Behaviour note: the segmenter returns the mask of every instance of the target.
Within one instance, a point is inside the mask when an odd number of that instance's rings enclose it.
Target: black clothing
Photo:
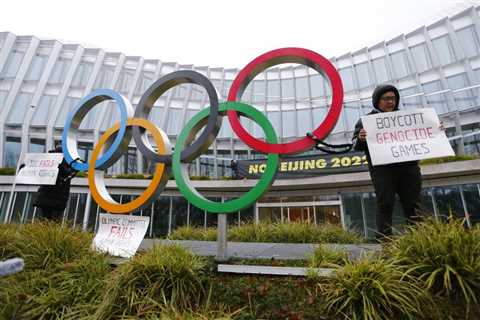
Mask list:
[[[392,234],[392,217],[395,200],[395,194],[399,195],[404,214],[408,222],[410,223],[418,219],[418,215],[420,211],[421,174],[418,161],[412,161],[382,165],[373,166],[366,141],[360,141],[359,137],[359,133],[363,126],[361,119],[356,124],[352,141],[354,149],[358,151],[364,151],[366,155],[371,179],[375,190],[377,206],[376,220],[378,237],[388,236]],[[396,102],[394,111],[398,111],[399,95],[398,90],[394,87],[389,85],[377,86],[372,95],[372,103],[375,109],[370,112],[369,115],[382,112],[378,107],[379,100],[382,95],[387,92],[393,92],[396,97]]]
[[[57,220],[61,219],[69,197],[70,189],[70,182],[76,173],[64,159],[59,166],[59,171],[55,185],[44,185],[40,186],[36,194],[36,197],[33,202],[33,205],[40,208],[43,218]]]

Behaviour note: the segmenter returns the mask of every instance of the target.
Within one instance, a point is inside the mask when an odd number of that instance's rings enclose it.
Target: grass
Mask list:
[[[110,317],[123,316],[145,317],[161,313],[163,308],[173,305],[181,311],[197,306],[205,295],[205,275],[207,263],[203,258],[194,255],[184,248],[177,245],[163,245],[154,247],[143,254],[136,256],[130,261],[118,267],[115,273],[108,279],[102,301],[95,314],[95,319],[106,319]]]
[[[279,222],[273,223],[264,222],[257,224],[251,223],[247,223],[240,226],[236,226],[228,229],[228,241],[245,242],[307,243],[336,243],[340,244],[353,243],[359,244],[365,241],[359,234],[349,231],[344,230],[341,226],[331,225],[320,225],[298,222],[283,223]],[[212,241],[216,241],[216,228],[210,228],[206,229],[199,227],[182,227],[175,229],[169,239],[180,240],[191,240]]]
[[[409,228],[406,234],[393,240],[388,250],[390,255],[397,260],[403,266],[408,269],[408,272],[424,282],[427,288],[434,296],[448,300],[452,304],[460,304],[464,306],[468,315],[472,305],[476,306],[478,311],[480,292],[480,230],[478,226],[472,230],[466,228],[465,221],[450,218],[447,223],[428,221]]]
[[[318,245],[315,249],[313,253],[309,258],[309,268],[337,268],[346,264],[349,260],[348,253],[342,250],[337,250],[331,249],[323,245]]]
[[[337,270],[334,277],[320,281],[318,285],[323,295],[327,312],[335,318],[346,319],[378,320],[385,319],[417,319],[424,316],[422,310],[432,303],[419,281],[414,277],[406,273],[393,262],[388,260],[365,258],[356,263],[347,262],[342,269]]]
[[[466,155],[454,155],[456,156],[451,156],[443,157],[439,158],[427,159],[420,161],[420,164],[423,165],[439,164],[443,163],[459,161],[473,160],[478,158],[478,156]]]

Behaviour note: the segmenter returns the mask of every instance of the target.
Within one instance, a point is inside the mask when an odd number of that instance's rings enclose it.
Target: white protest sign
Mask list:
[[[96,235],[93,241],[93,246],[95,250],[106,252],[114,256],[118,256],[128,258],[132,257],[136,252],[142,241],[145,235],[149,225],[150,218],[141,216],[110,214],[100,214],[99,219],[99,227]]]
[[[379,165],[432,158],[455,155],[455,154],[447,138],[444,131],[439,128],[440,124],[437,114],[433,108],[424,108],[405,111],[400,111],[380,113],[364,116],[362,118],[362,122],[367,134],[367,143],[372,161],[372,165]]]
[[[59,169],[57,169],[63,158],[63,153],[27,153],[22,162],[23,165],[15,177],[15,183],[19,184],[38,185],[55,185]]]

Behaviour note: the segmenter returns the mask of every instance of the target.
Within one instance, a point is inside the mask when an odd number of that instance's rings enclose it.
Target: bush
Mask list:
[[[186,310],[192,306],[196,306],[205,295],[204,282],[206,263],[204,259],[194,255],[179,245],[162,245],[155,247],[141,255],[137,255],[128,262],[120,266],[106,284],[106,288],[102,301],[95,314],[95,319],[106,319],[111,317],[126,316],[146,317],[161,313],[163,308],[173,305],[180,311]]]
[[[142,174],[133,173],[129,173],[127,174],[121,174],[114,176],[114,178],[119,179],[149,179],[149,177]]]
[[[0,286],[4,289],[0,290],[0,318],[11,319],[15,318],[24,319],[76,319],[94,313],[96,306],[100,301],[104,278],[111,271],[108,262],[105,256],[97,254],[89,254],[56,270],[38,270],[28,271],[0,280]]]
[[[325,301],[325,305],[328,311],[334,318],[379,320],[384,319],[416,319],[422,316],[422,311],[427,306],[431,305],[431,301],[424,291],[421,283],[412,276],[403,272],[399,266],[390,261],[379,259],[374,260],[365,258],[355,263],[347,262],[342,269],[338,269],[334,277],[319,282],[319,287]]]
[[[472,160],[478,158],[470,155],[457,155],[455,156],[451,156],[443,157],[439,158],[427,159],[420,161],[421,165],[438,164],[442,163],[460,161]]]
[[[338,250],[330,249],[324,245],[320,245],[315,248],[313,254],[309,258],[309,268],[333,268],[341,266],[348,262],[348,253],[342,250]]]
[[[428,221],[409,228],[407,233],[393,240],[388,250],[393,257],[399,260],[402,265],[408,268],[410,273],[425,282],[427,288],[436,296],[447,299],[454,305],[460,302],[466,306],[467,314],[472,303],[478,306],[480,293],[480,229],[467,230],[463,220],[450,218],[447,223]]]
[[[187,226],[183,226],[174,230],[168,239],[177,240],[188,240],[211,241],[216,241],[217,236],[217,232],[216,228],[207,228],[207,229],[196,227]]]
[[[92,241],[92,235],[78,230],[72,230],[63,228],[59,225],[51,222],[40,222],[42,223],[28,224],[19,226],[15,226],[16,232],[8,237],[12,237],[5,245],[2,251],[9,253],[5,255],[5,258],[15,256],[22,257],[25,261],[26,268],[30,270],[55,268],[62,265],[73,261],[90,253],[90,245]]]
[[[0,175],[15,175],[16,169],[17,168],[3,167],[5,168],[0,168]]]
[[[361,243],[365,240],[358,234],[344,230],[341,226],[331,225],[320,225],[298,222],[279,222],[275,223],[246,224],[229,229],[228,234],[229,241],[252,242],[266,242],[289,243],[337,243],[341,244],[350,243]]]

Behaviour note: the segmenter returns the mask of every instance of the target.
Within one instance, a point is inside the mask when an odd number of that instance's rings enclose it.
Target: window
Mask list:
[[[257,81],[252,81],[253,89],[253,97],[252,102],[254,103],[258,103],[263,104],[265,101],[265,81],[261,80],[255,80]]]
[[[47,61],[48,58],[49,57],[37,54],[33,57],[33,59],[25,76],[24,80],[29,81],[36,81],[40,79],[42,73]]]
[[[81,88],[85,87],[87,83],[91,73],[93,69],[93,64],[88,62],[81,62],[77,68],[74,75],[71,86],[73,87],[77,87]]]
[[[71,65],[71,60],[68,60],[60,57],[56,62],[49,80],[48,83],[51,84],[58,84],[62,85],[69,70]]]
[[[315,74],[310,77],[310,79],[311,97],[313,98],[324,97],[325,95],[325,81],[323,77],[319,74]]]
[[[466,56],[471,57],[478,55],[480,51],[480,42],[477,34],[475,30],[473,25],[457,31],[457,36]]]
[[[18,159],[19,159],[21,150],[21,142],[20,138],[14,137],[8,137],[7,136],[5,145],[4,166],[7,167],[12,167],[16,168]]]
[[[290,79],[284,79],[281,81],[282,95],[282,99],[290,99],[295,97],[294,86],[294,81],[291,77]]]
[[[297,99],[306,99],[310,97],[309,90],[308,77],[298,77],[300,78],[295,78],[295,86]]]
[[[13,50],[9,55],[8,59],[1,72],[0,77],[5,78],[12,78],[16,77],[18,70],[19,69],[24,57],[25,53],[17,50]]]
[[[57,118],[55,124],[56,127],[60,127],[64,126],[66,119],[67,114],[73,109],[80,100],[80,99],[77,98],[67,97],[64,102],[61,108],[60,113]],[[51,116],[55,116],[57,115],[53,115]]]
[[[396,78],[399,79],[404,77],[411,73],[409,68],[405,51],[400,51],[395,53],[391,54],[391,58],[394,71]]]
[[[420,96],[408,97],[417,93],[418,93],[418,88],[415,86],[412,87],[403,89],[400,90],[400,103],[403,107],[405,109],[411,109],[418,108],[422,107],[421,99]]]
[[[360,88],[361,89],[368,87],[372,84],[371,78],[369,74],[367,61],[366,63],[359,64],[355,66],[357,76]]]
[[[462,90],[464,91],[454,92],[453,94],[455,102],[457,106],[461,110],[466,109],[472,106],[474,106],[478,97],[473,94],[472,90]],[[465,72],[457,75],[448,77],[447,79],[448,85],[450,89],[455,90],[464,88],[468,86],[468,83]]]
[[[359,106],[357,102],[347,102],[349,103],[345,103],[343,111],[344,117],[346,121],[346,125],[347,125],[346,131],[353,131],[355,127],[355,123],[356,124],[360,117]]]
[[[445,113],[449,111],[446,98],[445,93],[436,94],[430,95],[426,97],[428,103],[430,107],[434,107],[438,114]],[[433,93],[442,90],[441,82],[438,80],[428,83],[422,84],[425,94]]]
[[[137,95],[142,95],[153,82],[154,73],[152,72],[143,72],[140,77],[138,81],[136,86],[135,93]]]
[[[283,111],[282,113],[282,117],[283,133],[282,137],[286,138],[287,137],[292,137],[296,136],[294,118],[295,120],[294,111]]]
[[[429,69],[432,68],[431,60],[430,60],[425,43],[421,43],[423,44],[420,44],[410,48],[416,68],[416,72],[420,73]]]
[[[32,138],[30,141],[29,146],[29,152],[34,153],[44,153],[45,151],[45,140]]]
[[[177,135],[180,133],[182,120],[182,109],[170,108],[168,112],[168,117],[167,134],[170,135]]]
[[[108,88],[111,86],[111,82],[113,78],[114,70],[113,66],[109,66],[103,65],[98,75],[94,85],[94,89],[103,88]]]
[[[339,73],[341,77],[343,84],[344,91],[349,92],[347,91],[352,91],[354,88],[354,83],[353,79],[352,68],[351,67],[347,67],[339,70]]]
[[[378,83],[383,83],[388,81],[389,79],[386,67],[385,59],[386,58],[382,57],[374,60],[372,62],[375,73]]]
[[[28,109],[30,105],[32,94],[28,93],[22,93],[18,94],[8,116],[7,123],[12,124],[22,124],[24,121],[25,116]]]
[[[55,105],[56,100],[56,96],[45,95],[44,94],[40,100],[39,105],[35,106],[36,110],[35,109],[34,115],[32,119],[32,124],[35,125],[46,125],[50,117],[50,115]]]
[[[452,46],[448,37],[448,35],[446,35],[432,40],[435,49],[441,65],[445,65],[450,63],[454,61],[455,57]]]
[[[312,130],[312,123],[311,110],[309,109],[304,109],[302,110],[298,110],[297,113],[297,125],[299,129],[299,133],[302,137],[302,135],[306,135],[307,132],[311,132]]]
[[[268,118],[274,128],[277,133],[281,132],[280,121],[280,112],[275,111],[273,112],[268,112],[267,115]],[[260,128],[259,127],[259,131],[263,132],[261,136],[264,137],[265,135],[262,129]],[[288,123],[286,124],[284,122],[284,125],[289,125]]]

